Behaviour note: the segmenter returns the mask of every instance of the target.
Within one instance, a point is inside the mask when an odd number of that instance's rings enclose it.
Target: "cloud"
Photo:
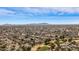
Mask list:
[[[52,8],[52,10],[56,10],[57,12],[68,13],[72,14],[73,13],[79,13],[79,8],[75,7],[59,7],[57,8]]]
[[[40,7],[35,7],[27,8],[28,7],[22,9],[27,13],[25,14],[29,14],[30,13],[32,17],[33,15],[44,16],[50,14],[52,11],[53,14],[57,14],[56,13],[53,9],[53,12],[50,8]]]
[[[0,15],[8,15],[15,14],[15,12],[10,10],[2,9],[0,9]]]
[[[21,15],[27,17],[33,17],[31,16],[36,17],[34,16],[43,17],[41,16],[45,17],[56,16],[60,16],[63,15],[61,16],[68,15],[72,15],[70,16],[74,15],[74,17],[76,13],[77,14],[79,15],[79,8],[77,7],[15,7],[17,8],[7,7],[10,9],[8,9],[4,7],[2,10],[0,7],[0,15],[8,15],[15,14],[19,16]]]
[[[32,7],[30,8],[26,7],[22,9],[25,9],[23,10],[28,12],[25,14],[29,13],[27,14],[36,15],[45,15],[43,16],[51,14],[52,16],[57,15],[67,15],[65,14],[70,15],[74,14],[72,15],[79,14],[79,8],[77,7]]]

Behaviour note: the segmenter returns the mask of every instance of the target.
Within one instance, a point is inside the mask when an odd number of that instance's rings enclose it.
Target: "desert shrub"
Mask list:
[[[67,39],[62,39],[63,42],[67,42]]]
[[[44,41],[45,45],[48,45],[51,40],[49,39],[47,39]]]
[[[72,42],[73,39],[71,38],[67,40],[69,41],[67,42]]]
[[[55,48],[55,44],[54,43],[50,43],[49,45],[51,50],[53,50]]]
[[[44,47],[39,47],[38,46],[37,51],[49,51],[51,49],[47,46],[42,46]]]
[[[4,44],[2,45],[0,45],[0,51],[5,51],[6,49],[6,45]]]
[[[55,51],[59,51],[59,49],[61,48],[57,47],[56,46]]]
[[[60,35],[60,39],[64,39],[65,38],[63,34],[61,37]]]
[[[54,43],[58,46],[60,46],[60,41],[58,40],[57,39]]]
[[[30,44],[25,44],[21,47],[23,51],[31,51],[31,47],[32,48]]]
[[[70,48],[68,48],[68,51],[72,51],[72,49]]]
[[[76,43],[77,42],[73,41],[70,43],[75,45]]]

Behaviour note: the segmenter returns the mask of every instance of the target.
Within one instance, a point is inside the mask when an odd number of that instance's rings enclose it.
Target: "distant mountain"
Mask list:
[[[33,24],[29,24],[32,25],[50,25],[47,23],[31,23]]]
[[[35,25],[33,26],[42,25],[51,25],[47,23],[31,23],[29,24],[2,24],[2,26],[11,26],[22,25]]]
[[[13,24],[1,24],[4,26],[11,26]]]

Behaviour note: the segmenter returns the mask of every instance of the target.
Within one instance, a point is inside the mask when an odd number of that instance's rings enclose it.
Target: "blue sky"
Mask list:
[[[57,24],[79,24],[79,8],[77,7],[0,7],[0,24],[21,24],[36,23],[42,23]]]

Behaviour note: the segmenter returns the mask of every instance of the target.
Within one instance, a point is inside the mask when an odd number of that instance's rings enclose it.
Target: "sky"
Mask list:
[[[42,23],[57,24],[79,24],[79,8],[77,7],[0,7],[0,24],[25,24],[38,23]]]

